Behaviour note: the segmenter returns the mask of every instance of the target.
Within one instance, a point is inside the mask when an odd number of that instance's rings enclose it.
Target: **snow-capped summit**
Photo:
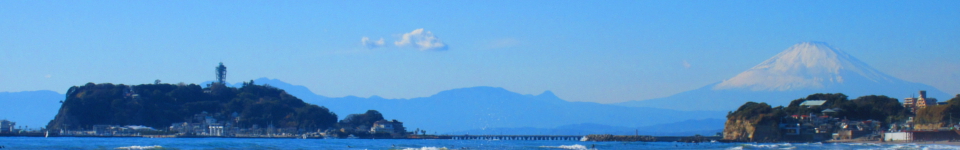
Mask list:
[[[869,82],[894,82],[893,78],[876,70],[846,53],[821,42],[805,42],[794,45],[773,57],[748,70],[720,83],[713,87],[714,90],[741,89],[753,91],[783,91],[813,89],[821,89],[834,84],[844,84],[849,79],[857,79]]]
[[[937,97],[948,98],[953,96],[928,85],[901,80],[878,71],[846,53],[821,42],[803,42],[795,45],[767,60],[729,79],[715,83],[693,90],[683,92],[667,97],[647,100],[623,102],[617,104],[624,106],[650,107],[683,110],[733,110],[748,101],[765,102],[774,105],[787,105],[792,100],[816,93],[843,93],[853,98],[868,95],[884,95],[896,98],[905,98],[910,97],[920,90],[927,90],[928,94]]]

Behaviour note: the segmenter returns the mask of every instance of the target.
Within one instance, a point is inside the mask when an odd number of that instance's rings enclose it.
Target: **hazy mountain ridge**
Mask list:
[[[377,96],[366,98],[351,96],[332,98],[320,96],[309,96],[315,95],[304,87],[293,85],[274,79],[261,78],[253,81],[257,84],[265,84],[284,89],[305,89],[298,92],[292,90],[287,92],[302,99],[306,102],[324,106],[338,114],[361,113],[371,109],[383,112],[385,118],[403,120],[406,127],[413,129],[419,128],[440,133],[449,133],[460,131],[489,128],[518,128],[522,127],[541,128],[552,128],[566,125],[588,123],[614,126],[637,127],[676,122],[694,119],[723,118],[727,111],[680,111],[664,109],[627,107],[587,102],[569,102],[556,97],[550,90],[536,95],[525,95],[512,92],[502,88],[485,86],[453,89],[439,92],[431,96],[407,99],[387,99]],[[718,130],[723,125],[718,123]]]
[[[53,91],[45,90],[40,90],[38,91],[8,92],[0,92],[0,106],[4,106],[0,111],[0,119],[5,119],[16,122],[18,127],[21,126],[26,126],[34,129],[46,126],[56,115],[61,105],[60,101],[64,99],[64,95]]]
[[[797,44],[752,68],[745,71],[732,78],[696,89],[679,93],[668,97],[646,100],[617,103],[617,105],[639,107],[651,107],[681,110],[733,110],[748,101],[766,102],[772,105],[785,105],[792,100],[816,93],[843,93],[854,98],[867,95],[885,95],[900,99],[915,96],[918,90],[927,90],[929,97],[947,99],[953,96],[928,85],[905,81],[885,74],[869,66],[850,55],[821,42],[806,42]]]
[[[635,127],[682,121],[690,119],[722,118],[726,111],[679,111],[663,109],[626,107],[586,102],[568,102],[558,98],[548,91],[538,95],[523,95],[511,92],[501,88],[489,87],[472,87],[444,91],[429,97],[406,99],[361,98],[355,97],[331,98],[314,102],[316,104],[325,106],[338,113],[355,112],[370,109],[374,109],[389,115],[384,117],[405,120],[407,127],[417,127],[428,130],[437,130],[441,133],[475,129],[505,127],[521,127],[550,128],[570,124],[591,123],[609,125]]]

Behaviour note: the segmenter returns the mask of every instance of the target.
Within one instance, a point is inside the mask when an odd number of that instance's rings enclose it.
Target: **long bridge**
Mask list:
[[[440,137],[446,139],[448,138],[455,140],[542,140],[565,141],[579,141],[585,136],[577,135],[450,135],[446,137]]]

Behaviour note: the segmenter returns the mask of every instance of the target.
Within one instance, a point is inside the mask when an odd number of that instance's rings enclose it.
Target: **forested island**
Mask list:
[[[224,84],[216,82],[204,87],[194,84],[167,84],[163,83],[131,85],[104,83],[100,84],[88,83],[82,86],[72,86],[67,92],[58,114],[47,126],[46,130],[63,135],[94,135],[105,136],[150,134],[167,135],[175,134],[181,136],[241,136],[248,137],[271,136],[311,136],[315,137],[402,138],[406,133],[401,122],[396,120],[388,121],[377,111],[371,110],[361,114],[353,114],[338,122],[338,116],[324,107],[306,103],[280,89],[267,85],[255,85],[252,80],[244,83],[240,88],[228,87]],[[141,126],[138,128],[122,128],[125,126]]]
[[[765,103],[747,102],[736,110],[729,113],[723,134],[726,141],[747,142],[799,142],[841,140],[870,140],[883,141],[883,133],[892,132],[923,131],[932,131],[944,129],[956,131],[956,128],[948,128],[956,125],[955,121],[960,121],[960,95],[938,105],[935,100],[930,105],[917,106],[913,100],[909,100],[910,104],[905,105],[896,99],[885,96],[872,95],[864,96],[849,100],[847,96],[841,93],[818,93],[794,100],[787,106],[779,106],[773,107]]]

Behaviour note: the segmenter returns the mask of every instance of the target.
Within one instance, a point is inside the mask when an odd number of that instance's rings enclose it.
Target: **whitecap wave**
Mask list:
[[[775,144],[743,144],[736,146],[727,148],[728,150],[747,149],[797,149],[797,146],[794,145],[790,143],[779,143]]]
[[[402,150],[448,150],[448,148],[444,147],[422,147],[418,148],[405,148]]]
[[[129,150],[144,150],[159,149],[163,149],[163,147],[158,145],[148,146],[142,146],[134,145],[136,146],[119,147],[118,147],[114,149]]]
[[[875,143],[846,143],[847,145],[860,146],[881,146],[881,144]]]
[[[923,149],[954,149],[952,150],[960,149],[960,146],[950,145],[942,145],[935,144],[931,145],[925,145],[920,148]]]
[[[886,148],[889,149],[920,149],[921,147],[919,145],[913,144],[893,144]]]
[[[541,146],[539,147],[546,148],[555,148],[562,149],[579,150],[587,150],[589,149],[585,146],[577,144],[573,144],[575,145],[569,145],[551,146]]]

